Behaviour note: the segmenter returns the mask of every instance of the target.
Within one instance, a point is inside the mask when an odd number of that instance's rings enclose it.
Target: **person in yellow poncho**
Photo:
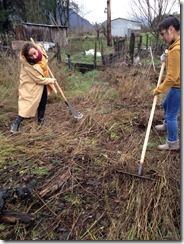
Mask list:
[[[179,150],[180,146],[178,136],[178,123],[177,118],[180,111],[180,22],[175,16],[169,16],[161,22],[158,26],[158,30],[166,44],[170,44],[169,45],[168,51],[166,55],[166,77],[164,81],[159,86],[154,89],[153,94],[156,95],[167,92],[166,96],[162,103],[163,108],[165,116],[163,124],[155,126],[156,130],[161,131],[167,131],[167,136],[166,143],[158,146],[158,150]],[[164,62],[165,60],[160,59]]]
[[[20,55],[21,64],[20,75],[19,93],[18,104],[18,116],[14,122],[11,126],[11,133],[15,133],[19,131],[19,127],[24,118],[29,118],[33,117],[38,116],[38,124],[44,125],[45,121],[44,118],[46,106],[47,101],[48,91],[50,91],[54,88],[55,78],[50,78],[48,72],[47,62],[46,55],[41,47],[37,46],[30,42],[25,42],[22,48]]]

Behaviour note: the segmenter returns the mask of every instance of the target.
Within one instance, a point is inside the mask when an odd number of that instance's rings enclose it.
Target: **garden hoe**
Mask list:
[[[138,172],[137,174],[133,174],[131,173],[119,171],[119,172],[133,176],[146,179],[153,180],[153,178],[152,178],[148,175],[143,176],[142,173],[143,164],[144,164],[145,155],[147,147],[149,136],[153,118],[156,105],[158,96],[156,95],[155,94],[153,101],[152,107],[149,119],[146,133],[143,146],[142,152],[140,160],[138,167]],[[157,85],[158,86],[160,85],[163,74],[163,73],[165,66],[165,62],[162,62],[162,64],[158,80]]]
[[[84,116],[83,115],[82,113],[77,113],[67,99],[64,94],[57,81],[58,80],[55,80],[55,84],[57,87],[59,91],[65,102],[65,103],[71,112],[74,117],[75,118],[79,120],[80,119]],[[49,73],[52,78],[54,78],[54,76],[49,67],[48,65],[48,67]],[[30,38],[31,42],[34,44],[36,44],[32,38]]]

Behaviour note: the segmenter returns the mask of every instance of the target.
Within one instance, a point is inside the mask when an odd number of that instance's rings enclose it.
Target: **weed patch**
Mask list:
[[[127,172],[133,174],[137,173],[142,148],[153,99],[152,91],[154,86],[152,80],[154,76],[150,67],[128,67],[121,63],[115,67],[109,67],[103,71],[95,70],[82,74],[76,71],[69,72],[64,65],[57,65],[53,62],[50,66],[52,71],[75,110],[84,114],[82,119],[76,121],[69,112],[67,107],[62,98],[57,94],[50,95],[46,110],[46,117],[49,122],[49,126],[45,127],[38,126],[35,118],[26,120],[21,125],[19,133],[14,135],[10,134],[10,121],[17,113],[17,77],[15,83],[11,82],[18,74],[12,68],[10,73],[4,76],[4,71],[0,73],[1,86],[0,95],[1,104],[0,127],[0,182],[3,189],[27,186],[32,179],[36,180],[37,184],[30,197],[23,200],[14,197],[6,200],[5,210],[33,215],[34,220],[26,223],[19,221],[13,223],[5,222],[0,223],[1,239],[6,240],[95,240],[117,240],[142,241],[149,240],[164,241],[177,241],[181,239],[180,224],[180,156],[179,152],[159,151],[156,146],[165,140],[165,134],[159,134],[154,129],[154,125],[163,120],[163,112],[161,108],[161,97],[158,101],[154,117],[143,169],[143,175],[152,175],[154,180],[140,179],[121,172]],[[87,43],[84,48],[82,42],[78,42],[77,50],[90,48]],[[3,70],[10,65],[0,61]]]

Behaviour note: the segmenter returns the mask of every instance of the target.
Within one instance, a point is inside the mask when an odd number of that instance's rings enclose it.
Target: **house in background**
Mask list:
[[[112,20],[111,21],[111,35],[114,37],[126,37],[124,36],[130,37],[132,32],[135,33],[140,33],[141,29],[141,22],[137,21],[130,20],[122,18],[117,18]]]
[[[16,40],[30,41],[30,38],[32,38],[36,41],[47,42],[57,43],[64,46],[68,44],[68,27],[52,25],[41,24],[31,23],[21,23],[23,24],[18,24],[15,26],[15,30]]]

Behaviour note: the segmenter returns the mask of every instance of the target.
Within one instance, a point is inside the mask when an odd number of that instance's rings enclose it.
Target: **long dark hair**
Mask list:
[[[157,28],[158,31],[167,30],[168,30],[170,26],[173,26],[177,32],[178,31],[180,30],[180,24],[179,20],[175,17],[171,15],[167,16],[161,23],[160,22]]]

